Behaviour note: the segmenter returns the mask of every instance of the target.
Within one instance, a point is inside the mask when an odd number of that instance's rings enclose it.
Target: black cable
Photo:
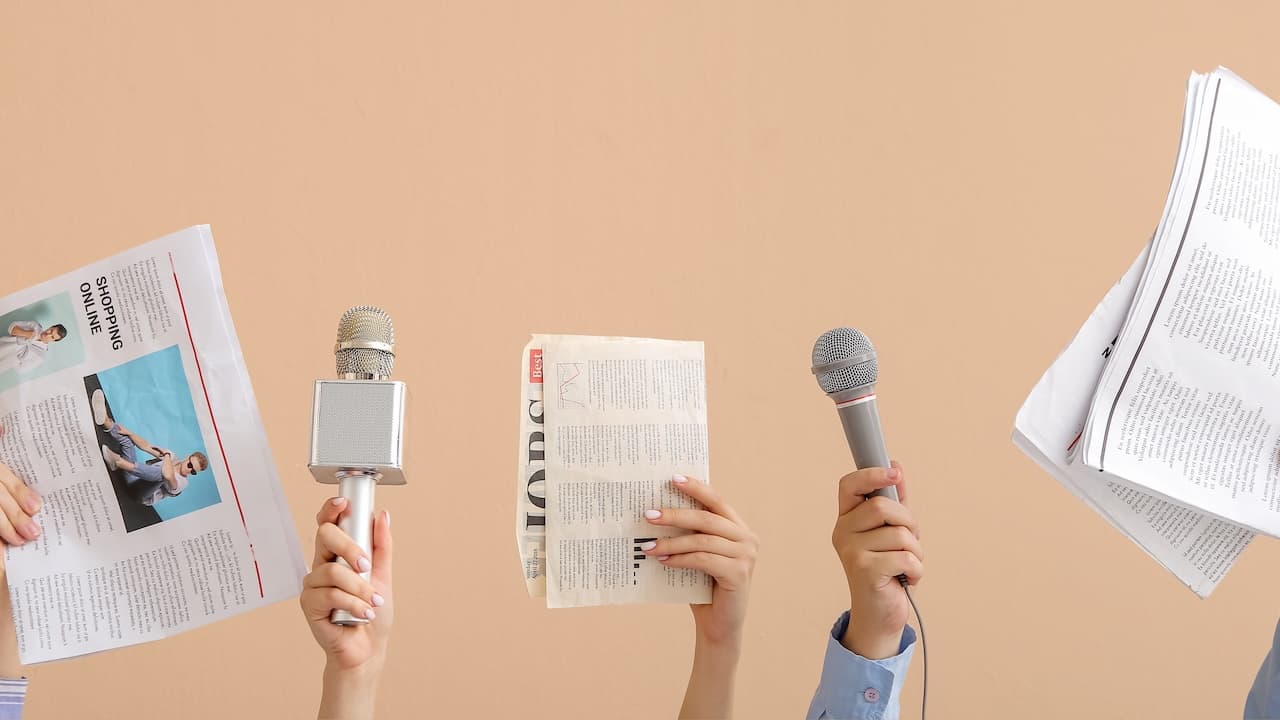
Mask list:
[[[923,664],[923,687],[921,707],[921,720],[925,720],[927,705],[928,675],[927,645],[925,637],[925,630],[921,615],[916,604],[913,596],[904,581],[903,586],[910,604],[915,615],[920,632],[919,632]]]

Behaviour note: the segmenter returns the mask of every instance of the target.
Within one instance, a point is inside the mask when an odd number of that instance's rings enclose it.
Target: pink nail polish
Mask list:
[[[361,557],[358,561],[358,567],[360,572],[370,572],[371,568],[370,562],[366,557]]]
[[[659,562],[663,562],[669,559],[671,557],[668,555],[663,555],[656,558]]]
[[[652,509],[645,511],[644,516],[648,519],[653,520],[661,518],[662,514],[660,510]]]
[[[379,594],[375,593],[372,597],[372,604],[376,607],[382,607],[385,603],[385,599]]]
[[[688,482],[688,479],[685,475],[677,474],[672,477],[672,482],[679,484],[684,484]]]
[[[655,541],[648,541],[643,543],[639,546],[642,551],[647,551],[651,550],[655,548],[657,544]]]
[[[376,614],[372,608],[366,610],[365,615],[366,619],[371,621],[376,618]]]
[[[335,497],[330,501],[333,506],[339,506],[344,502],[344,498],[340,497]]]

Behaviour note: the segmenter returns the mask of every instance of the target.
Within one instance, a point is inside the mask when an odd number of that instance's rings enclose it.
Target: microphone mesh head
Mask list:
[[[861,354],[871,354],[868,358],[854,365],[827,372],[817,374],[817,381],[825,393],[841,392],[859,386],[874,384],[878,378],[878,365],[871,342],[862,332],[851,328],[836,328],[822,334],[815,342],[812,353],[812,366],[816,367],[849,359]]]
[[[337,336],[337,343],[380,343],[394,346],[394,327],[388,314],[379,308],[372,306],[359,306],[349,309],[340,319]],[[376,348],[344,348],[335,351],[337,373],[341,376],[348,373],[384,378],[390,376],[394,365],[394,352]]]

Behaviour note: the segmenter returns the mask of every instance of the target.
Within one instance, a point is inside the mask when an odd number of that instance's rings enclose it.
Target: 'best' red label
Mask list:
[[[541,348],[531,349],[529,361],[529,381],[540,385],[543,381],[543,352]]]

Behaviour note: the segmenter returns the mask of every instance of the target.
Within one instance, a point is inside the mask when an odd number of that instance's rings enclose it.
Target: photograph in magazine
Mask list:
[[[85,352],[71,298],[63,293],[25,306],[0,316],[0,393],[24,383],[79,364],[84,360]]]
[[[129,533],[221,502],[209,463],[178,346],[173,346],[84,378],[86,394],[104,464],[110,476],[126,529]]]

